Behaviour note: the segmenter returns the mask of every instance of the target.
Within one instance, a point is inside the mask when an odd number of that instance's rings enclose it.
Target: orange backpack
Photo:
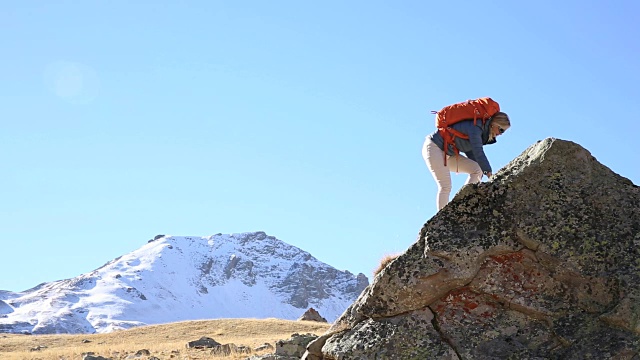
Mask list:
[[[468,135],[462,133],[450,127],[452,125],[463,120],[473,119],[475,124],[478,119],[482,119],[483,125],[491,116],[500,111],[500,107],[497,102],[488,97],[484,97],[473,100],[470,100],[450,105],[443,108],[439,111],[432,111],[436,116],[435,123],[439,133],[444,138],[445,166],[446,164],[446,154],[449,144],[453,145],[454,150],[457,156],[459,152],[455,145],[454,138],[459,137],[465,139],[469,139]]]

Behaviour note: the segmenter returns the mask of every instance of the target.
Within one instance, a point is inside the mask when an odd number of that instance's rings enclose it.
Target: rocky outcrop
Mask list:
[[[640,353],[640,188],[598,162],[587,150],[572,142],[549,138],[534,144],[500,171],[487,183],[465,186],[449,204],[424,225],[416,242],[403,254],[391,262],[378,274],[373,282],[333,325],[330,331],[309,345],[303,359],[575,359],[636,359]]]
[[[5,303],[4,301],[0,300],[0,316],[2,316],[10,313],[14,311],[13,310],[12,307]]]
[[[304,353],[306,348],[310,342],[316,339],[317,335],[308,333],[306,334],[293,333],[289,339],[276,341],[275,354],[267,354],[256,356],[252,356],[246,360],[299,360]]]
[[[313,321],[322,322],[326,323],[327,321],[325,318],[320,315],[318,311],[313,308],[309,308],[301,317],[296,320],[301,321]]]

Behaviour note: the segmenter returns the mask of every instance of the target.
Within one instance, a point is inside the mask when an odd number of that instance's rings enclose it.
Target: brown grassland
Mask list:
[[[70,335],[66,334],[36,335],[0,334],[0,360],[71,360],[82,359],[84,353],[93,352],[97,356],[119,360],[134,354],[139,350],[146,349],[154,356],[162,360],[167,359],[191,360],[220,359],[235,360],[246,359],[251,355],[273,353],[277,341],[290,338],[293,333],[323,335],[329,328],[331,324],[309,321],[296,321],[276,319],[224,319],[191,321],[145,326],[104,334],[92,334]],[[187,349],[186,344],[202,337],[209,337],[222,344],[232,343],[239,346],[244,345],[253,349],[266,343],[272,344],[274,349],[250,354],[232,354],[228,356],[218,356],[210,354],[210,350]],[[146,359],[150,356],[141,356],[141,360]],[[31,351],[40,346],[40,350]]]

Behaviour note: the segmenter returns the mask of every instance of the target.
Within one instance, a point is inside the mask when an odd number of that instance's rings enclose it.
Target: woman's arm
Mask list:
[[[483,149],[482,134],[482,128],[479,126],[473,126],[468,130],[469,141],[471,145],[471,150],[473,154],[474,159],[479,165],[482,170],[485,174],[492,173],[492,170],[489,162]]]

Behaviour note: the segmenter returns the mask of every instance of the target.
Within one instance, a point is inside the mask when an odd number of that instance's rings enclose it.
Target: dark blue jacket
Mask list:
[[[475,126],[473,118],[453,124],[451,127],[456,130],[469,136],[469,140],[456,137],[454,141],[458,150],[466,155],[470,159],[476,161],[479,165],[483,172],[492,172],[490,164],[483,150],[483,145],[496,143],[496,138],[489,143],[489,138],[491,121],[486,121],[483,125],[481,120],[477,120]],[[438,147],[444,151],[444,140],[437,130],[428,136]],[[454,156],[455,152],[452,145],[450,143],[447,151],[447,155]]]

